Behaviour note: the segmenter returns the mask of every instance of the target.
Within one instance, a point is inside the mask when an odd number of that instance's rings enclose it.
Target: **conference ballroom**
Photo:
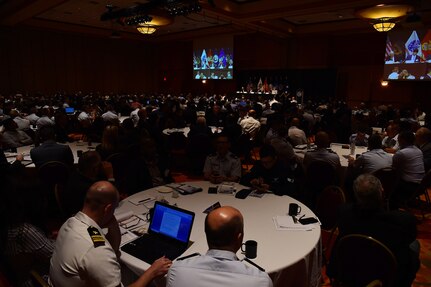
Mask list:
[[[0,0],[0,251],[0,287],[35,286],[275,286],[279,287],[354,286],[431,286],[431,26],[431,0],[87,0]]]

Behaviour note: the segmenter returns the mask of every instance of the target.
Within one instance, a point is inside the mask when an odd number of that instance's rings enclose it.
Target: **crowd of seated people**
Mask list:
[[[337,184],[352,191],[353,179],[361,174],[374,172],[382,167],[390,167],[395,170],[402,186],[410,189],[408,194],[394,192],[397,197],[390,207],[396,208],[411,198],[418,184],[430,167],[430,131],[424,113],[396,109],[390,106],[368,108],[364,105],[352,110],[343,102],[306,103],[300,106],[283,94],[266,99],[262,96],[250,99],[224,95],[166,95],[162,94],[140,95],[115,94],[103,95],[97,93],[68,95],[62,93],[51,96],[37,95],[12,95],[1,98],[0,115],[2,122],[0,141],[3,147],[1,153],[25,145],[35,144],[31,156],[37,168],[45,162],[54,160],[63,162],[71,167],[68,180],[63,187],[65,198],[72,199],[63,211],[69,216],[79,211],[83,204],[87,190],[94,183],[100,180],[110,180],[124,197],[152,187],[173,182],[172,172],[173,164],[184,159],[172,151],[173,145],[164,130],[190,128],[183,148],[189,159],[187,168],[199,174],[202,179],[215,183],[234,181],[256,188],[262,192],[271,191],[278,195],[291,195],[313,207],[316,196],[305,196],[307,169],[315,162],[326,161],[337,173],[341,169],[339,156],[329,150],[331,142],[368,146],[369,151],[358,157],[349,159],[349,167],[355,170],[354,177]],[[95,150],[82,154],[76,167],[72,163],[73,155],[68,147],[58,143],[77,140],[97,143]],[[1,168],[9,174],[22,172],[21,158],[19,154],[12,165],[2,159]],[[295,146],[315,143],[317,148],[307,151],[302,159],[296,152]],[[250,170],[245,170],[241,163],[249,159],[250,154],[256,146],[259,151]],[[425,126],[418,129],[418,116],[425,119]],[[75,113],[67,114],[63,107],[75,107]],[[372,127],[385,129],[381,134],[373,134]]]

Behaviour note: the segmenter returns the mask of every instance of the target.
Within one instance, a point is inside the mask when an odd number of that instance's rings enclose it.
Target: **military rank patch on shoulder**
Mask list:
[[[90,236],[92,241],[93,241],[94,247],[104,246],[105,244],[105,240],[103,236],[100,233],[98,229],[92,226],[89,226],[87,230]]]

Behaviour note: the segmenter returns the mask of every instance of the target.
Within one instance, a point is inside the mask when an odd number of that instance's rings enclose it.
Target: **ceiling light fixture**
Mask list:
[[[139,24],[137,27],[137,29],[140,33],[145,34],[147,35],[152,34],[157,30],[155,26],[151,25],[150,25],[143,23],[144,24]]]
[[[372,25],[377,31],[382,32],[386,32],[394,28],[396,23],[399,19],[399,18],[403,17],[408,13],[413,11],[413,7],[409,5],[402,5],[404,4],[396,5],[389,5],[381,4],[379,5],[363,9],[356,11],[356,14],[363,18],[369,20]]]
[[[381,18],[374,21],[372,21],[372,25],[376,31],[377,30],[379,32],[386,32],[394,28],[396,23],[395,23],[394,19],[390,18]]]

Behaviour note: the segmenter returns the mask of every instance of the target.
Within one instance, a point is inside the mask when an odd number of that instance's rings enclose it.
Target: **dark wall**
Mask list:
[[[50,93],[61,90],[72,92],[77,91],[126,92],[147,91],[210,93],[233,93],[241,84],[236,81],[208,81],[204,84],[198,80],[193,80],[191,67],[192,41],[178,41],[156,44],[147,42],[122,39],[96,38],[80,35],[46,31],[2,28],[0,32],[0,93],[9,93],[17,91],[26,92],[43,92]],[[234,43],[235,76],[247,71],[254,70],[330,69],[336,72],[335,93],[338,98],[347,100],[349,104],[355,105],[362,101],[374,104],[389,103],[399,106],[414,105],[418,102],[426,106],[431,106],[431,83],[405,82],[391,82],[386,88],[381,85],[386,34],[382,33],[372,32],[365,34],[337,35],[310,35],[285,39],[280,39],[259,33],[235,36]],[[310,81],[309,85],[318,84]]]

